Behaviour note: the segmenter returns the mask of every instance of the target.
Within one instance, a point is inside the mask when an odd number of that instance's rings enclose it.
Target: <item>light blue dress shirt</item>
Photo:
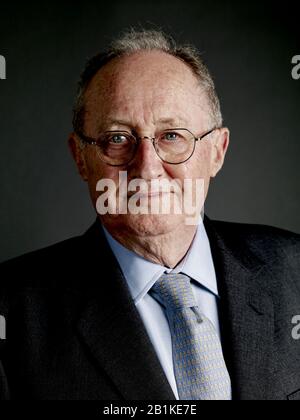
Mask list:
[[[215,271],[209,242],[202,219],[201,219],[192,243],[184,259],[173,269],[168,268],[149,261],[124,247],[111,236],[107,230],[103,227],[106,237],[113,252],[121,268],[138,311],[155,350],[159,360],[176,398],[179,399],[173,368],[171,335],[167,318],[161,305],[150,295],[149,291],[156,281],[164,272],[183,273],[190,277],[193,291],[199,307],[207,318],[212,322],[220,336],[217,302],[219,298]]]

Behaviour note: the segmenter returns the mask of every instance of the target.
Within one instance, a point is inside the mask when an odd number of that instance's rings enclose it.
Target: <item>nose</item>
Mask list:
[[[139,143],[137,151],[134,159],[131,163],[130,167],[131,171],[131,175],[135,178],[141,178],[147,180],[155,179],[161,176],[164,172],[163,163],[157,154],[154,147],[152,138],[145,136],[139,138]]]

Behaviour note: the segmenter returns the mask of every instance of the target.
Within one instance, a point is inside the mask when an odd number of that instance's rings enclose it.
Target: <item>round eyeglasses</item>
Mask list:
[[[219,128],[216,127],[197,137],[186,128],[174,128],[165,130],[159,133],[156,137],[152,138],[147,136],[141,137],[137,137],[132,134],[125,131],[107,131],[101,134],[97,139],[86,136],[80,132],[76,133],[84,143],[97,146],[97,151],[101,160],[111,166],[121,166],[128,165],[134,158],[141,140],[146,139],[151,141],[156,152],[159,157],[163,162],[171,164],[180,164],[186,162],[194,153],[196,142],[201,140]]]

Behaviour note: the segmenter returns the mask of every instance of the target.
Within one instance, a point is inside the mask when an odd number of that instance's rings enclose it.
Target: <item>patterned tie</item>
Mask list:
[[[180,400],[231,400],[231,381],[224,360],[220,341],[213,324],[199,310],[191,286],[189,276],[181,274],[163,274],[152,287],[151,293],[165,307],[171,333],[174,371]]]

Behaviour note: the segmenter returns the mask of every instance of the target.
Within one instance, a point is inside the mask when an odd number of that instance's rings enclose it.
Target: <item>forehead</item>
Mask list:
[[[134,118],[138,116],[145,119],[149,118],[156,119],[182,117],[182,120],[190,118],[189,114],[196,112],[195,108],[206,108],[205,97],[201,92],[200,83],[190,68],[181,60],[163,52],[157,51],[135,53],[129,56],[114,59],[98,71],[90,83],[85,94],[85,99],[87,118],[112,118],[116,117],[121,119],[125,117]]]

